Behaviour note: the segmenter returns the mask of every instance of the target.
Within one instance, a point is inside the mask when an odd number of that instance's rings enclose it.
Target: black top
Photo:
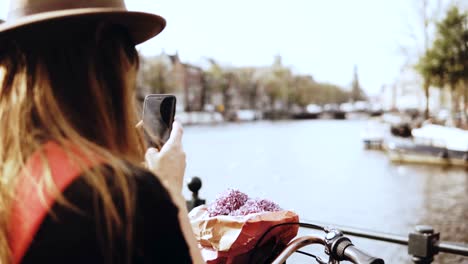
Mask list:
[[[22,263],[124,263],[128,260],[132,263],[192,263],[188,247],[181,230],[177,216],[178,209],[171,200],[167,191],[152,173],[134,167],[134,173],[129,178],[132,182],[130,189],[134,195],[134,204],[135,212],[132,225],[133,235],[133,242],[129,248],[125,235],[120,234],[114,235],[114,239],[109,244],[106,228],[102,215],[102,202],[98,199],[97,192],[81,177],[77,178],[64,192],[64,197],[81,211],[78,211],[56,204],[52,208],[53,215],[48,215],[43,222],[27,252],[23,259]],[[124,216],[124,207],[120,192],[110,190],[120,215]],[[102,167],[108,186],[112,186],[113,174],[109,167]]]

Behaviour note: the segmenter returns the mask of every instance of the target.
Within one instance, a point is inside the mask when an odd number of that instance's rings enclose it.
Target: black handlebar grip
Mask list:
[[[354,246],[352,245],[348,245],[344,250],[344,257],[348,260],[354,263],[359,264],[384,264],[384,263],[383,259],[373,257],[365,253]]]

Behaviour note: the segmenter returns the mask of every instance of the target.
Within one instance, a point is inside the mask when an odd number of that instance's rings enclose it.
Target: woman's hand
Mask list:
[[[186,166],[186,155],[182,146],[182,140],[183,130],[182,126],[178,121],[174,121],[169,139],[163,146],[159,152],[156,148],[149,148],[146,153],[145,157],[148,168],[159,177],[160,180],[169,188],[175,191],[179,192],[182,190],[184,173]]]
[[[179,209],[178,217],[182,231],[189,247],[193,263],[198,264],[203,264],[205,263],[202,257],[189,220],[185,198],[183,197],[181,192],[183,183],[183,179],[186,166],[186,156],[182,146],[182,140],[183,130],[181,125],[178,121],[174,121],[171,134],[168,140],[163,146],[159,152],[154,148],[149,148],[146,153],[145,158],[149,169],[156,174],[166,187],[170,194],[174,203]]]

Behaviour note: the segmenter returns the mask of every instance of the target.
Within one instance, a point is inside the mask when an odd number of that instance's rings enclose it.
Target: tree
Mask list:
[[[289,107],[293,104],[288,100],[291,96],[291,91],[293,84],[293,75],[291,69],[283,65],[281,56],[277,55],[275,58],[270,70],[269,74],[265,77],[264,82],[265,92],[268,97],[270,102],[270,106],[274,112],[275,108],[275,104],[278,102],[282,103],[283,107],[282,111],[283,110],[289,110]],[[283,109],[285,105],[287,109]]]
[[[423,57],[421,57],[417,68],[423,78],[430,84],[441,88],[446,85],[450,88],[452,96],[452,114],[458,111],[460,99],[464,97],[465,107],[463,114],[466,122],[466,114],[468,98],[467,99],[468,79],[468,12],[460,13],[458,7],[454,6],[448,10],[445,18],[441,22],[437,23],[437,30],[435,40],[431,48],[427,50]],[[457,88],[462,91],[458,94],[456,93]]]
[[[158,93],[162,94],[174,92],[174,84],[173,84],[170,72],[170,66],[160,57],[147,58],[141,57],[140,67],[138,79],[138,86],[140,90],[147,91],[145,93]]]
[[[415,0],[408,2],[413,4],[414,11],[416,20],[409,25],[409,36],[415,46],[410,46],[400,47],[406,57],[407,62],[405,64],[402,68],[406,68],[409,66],[413,68],[418,65],[418,61],[414,61],[414,58],[419,58],[427,52],[430,40],[435,26],[435,22],[441,15],[446,6],[445,5],[442,0]],[[429,79],[426,79],[427,76],[422,75],[422,85],[425,97],[425,106],[424,115],[426,119],[429,118],[430,108],[429,110],[430,89],[431,83]]]
[[[210,88],[208,82],[208,77],[206,72],[205,71],[201,71],[201,77],[200,75],[201,81],[200,79],[201,86],[200,105],[200,110],[204,110],[207,102],[210,91]]]
[[[204,74],[204,90],[207,98],[217,92],[221,97],[221,106],[220,110],[228,119],[232,111],[232,106],[233,96],[239,96],[242,108],[257,109],[260,100],[269,104],[268,110],[274,115],[278,114],[277,111],[285,112],[290,111],[292,106],[297,106],[304,109],[307,105],[312,103],[321,104],[333,103],[340,104],[348,101],[350,97],[350,93],[335,85],[314,82],[312,76],[302,75],[295,75],[290,68],[283,65],[282,60],[280,56],[276,56],[271,66],[267,68],[260,68],[248,67],[229,69],[222,68],[215,60],[209,59],[211,66]],[[282,109],[277,109],[277,102],[281,102]],[[359,89],[360,94],[362,99],[363,91]]]
[[[254,77],[255,73],[255,68],[241,68],[234,71],[235,84],[239,92],[242,101],[247,102],[244,106],[246,106],[250,109],[256,109],[257,107],[259,84],[258,80]]]
[[[311,75],[298,75],[293,77],[293,86],[289,94],[289,99],[290,103],[300,107],[300,108],[305,109],[306,106],[314,102],[316,98],[317,94],[314,89],[316,85]]]
[[[429,24],[430,20],[427,13],[428,9],[428,0],[423,0],[422,3],[422,17],[424,33],[424,51],[427,52],[428,48],[428,38]],[[425,104],[425,108],[424,115],[425,119],[428,119],[430,114],[429,104],[430,96],[430,90],[431,77],[426,75],[423,75],[423,87],[426,100]],[[439,4],[440,6],[440,1]]]
[[[231,97],[229,91],[233,84],[234,78],[233,74],[229,71],[225,71],[214,59],[208,59],[211,65],[210,69],[206,72],[204,76],[205,80],[204,81],[207,86],[210,92],[219,92],[222,97],[222,105],[218,105],[218,111],[222,112],[222,113],[226,119],[231,113]]]

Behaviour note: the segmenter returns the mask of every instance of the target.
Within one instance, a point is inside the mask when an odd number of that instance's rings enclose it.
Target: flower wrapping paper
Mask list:
[[[234,263],[247,263],[255,246],[264,233],[271,227],[278,224],[298,222],[299,218],[297,214],[291,211],[284,211],[256,213],[243,216],[232,216],[222,215],[210,217],[207,206],[203,205],[192,210],[189,214],[189,216],[194,233],[197,239],[205,261],[209,264]],[[275,228],[268,233],[259,245],[259,249],[267,247],[271,247],[264,252],[271,254],[273,248],[282,248],[292,239],[296,236],[299,228],[299,225],[283,225]]]

